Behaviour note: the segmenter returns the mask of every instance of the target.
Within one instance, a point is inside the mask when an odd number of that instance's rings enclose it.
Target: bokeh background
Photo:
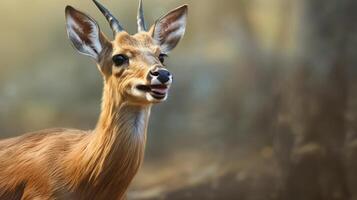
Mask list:
[[[175,81],[168,102],[154,106],[150,123],[145,163],[130,189],[129,199],[170,199],[309,200],[357,200],[357,59],[357,1],[353,0],[144,0],[146,19],[151,24],[161,15],[184,3],[189,4],[189,22],[186,35],[167,61],[169,68],[175,75]],[[57,1],[35,0],[30,1],[1,0],[0,8],[0,138],[19,135],[25,132],[52,127],[69,127],[83,129],[93,129],[98,118],[102,88],[102,80],[93,62],[88,58],[77,53],[67,40],[64,22],[64,8],[68,3],[88,13],[98,21],[103,31],[111,36],[108,24],[90,0],[71,0]],[[125,26],[130,33],[135,33],[137,0],[101,0]]]

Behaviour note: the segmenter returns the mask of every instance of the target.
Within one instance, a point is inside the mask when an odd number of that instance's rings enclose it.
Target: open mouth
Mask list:
[[[167,94],[169,87],[167,85],[161,84],[159,85],[140,85],[136,86],[137,89],[143,91],[143,92],[147,92],[151,94],[151,96],[155,98],[156,99],[160,100],[165,98]]]

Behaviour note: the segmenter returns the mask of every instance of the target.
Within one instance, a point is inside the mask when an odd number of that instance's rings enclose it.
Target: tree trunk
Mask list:
[[[300,31],[301,39],[300,48],[301,52],[299,65],[295,67],[290,75],[290,79],[283,90],[281,112],[278,120],[279,121],[276,148],[279,156],[284,179],[281,185],[281,199],[298,200],[343,200],[350,199],[350,194],[345,167],[344,152],[346,133],[346,110],[348,109],[349,87],[348,73],[355,62],[350,52],[352,39],[351,33],[356,33],[356,27],[357,12],[352,11],[357,5],[356,1],[344,0],[306,0],[303,16],[304,30]]]

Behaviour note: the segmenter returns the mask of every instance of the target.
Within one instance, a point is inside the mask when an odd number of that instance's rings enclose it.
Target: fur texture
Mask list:
[[[85,14],[69,6],[66,9],[67,30],[69,38],[76,49],[81,53],[94,58],[103,77],[104,85],[101,114],[94,130],[86,131],[67,129],[50,129],[26,134],[22,136],[0,141],[0,200],[87,200],[91,199],[100,200],[120,200],[125,198],[125,194],[130,183],[137,172],[143,160],[148,122],[152,104],[161,102],[166,99],[156,99],[147,91],[140,91],[138,85],[150,87],[152,83],[148,77],[150,70],[164,67],[158,58],[162,50],[159,43],[153,37],[153,28],[148,32],[141,32],[132,36],[125,32],[121,32],[116,35],[114,41],[109,41],[100,30],[96,22]],[[112,60],[113,55],[124,54],[131,60],[123,66],[115,66]],[[166,18],[161,19],[165,24],[176,23],[176,17],[182,25],[182,18],[177,10],[172,15],[168,14]],[[188,7],[183,7],[181,15],[186,15]],[[172,31],[177,41],[177,25]],[[163,32],[160,36],[165,35],[171,35]],[[173,37],[168,37],[170,43]]]

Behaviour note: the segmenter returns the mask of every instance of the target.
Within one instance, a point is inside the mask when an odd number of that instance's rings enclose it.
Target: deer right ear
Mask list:
[[[95,21],[90,17],[82,12],[79,11],[68,5],[65,10],[66,22],[67,34],[73,45],[80,53],[91,57],[98,62],[99,60],[99,56],[103,48],[103,44],[101,41],[101,33],[99,27]]]

